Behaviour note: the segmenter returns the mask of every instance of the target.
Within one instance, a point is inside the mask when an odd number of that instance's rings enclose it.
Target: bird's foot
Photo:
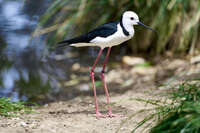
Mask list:
[[[96,112],[96,118],[104,118],[108,117],[112,118],[113,117],[122,117],[122,115],[117,114],[113,114],[110,110],[107,115],[104,115],[99,112]]]
[[[106,118],[107,116],[100,113],[101,112],[96,112],[96,118]]]
[[[114,117],[122,117],[122,115],[116,114],[114,114],[110,111],[109,111],[107,116],[111,118]]]

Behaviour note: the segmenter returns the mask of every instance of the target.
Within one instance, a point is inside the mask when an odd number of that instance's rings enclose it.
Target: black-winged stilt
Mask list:
[[[58,43],[58,47],[66,46],[68,44],[71,46],[77,47],[90,46],[96,46],[100,47],[100,50],[90,72],[90,74],[92,82],[94,94],[94,98],[96,110],[96,117],[106,117],[106,116],[110,117],[114,117],[119,116],[114,114],[113,115],[111,108],[109,95],[106,83],[104,74],[106,65],[108,61],[108,59],[111,49],[112,46],[118,45],[130,39],[134,36],[134,25],[139,25],[143,26],[148,29],[154,31],[153,29],[145,25],[139,21],[139,18],[137,14],[131,11],[127,11],[125,12],[124,12],[120,20],[120,21],[108,23],[100,26],[88,33],[72,39],[66,40],[63,41]],[[96,90],[94,78],[94,70],[104,48],[105,48],[108,47],[108,50],[106,55],[101,73],[101,78],[103,82],[106,96],[107,97],[108,111],[108,115],[104,115],[99,112],[97,100],[96,95]]]

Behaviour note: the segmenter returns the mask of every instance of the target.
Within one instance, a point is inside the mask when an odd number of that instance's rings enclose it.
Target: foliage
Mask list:
[[[151,127],[150,132],[151,133],[183,133],[195,133],[200,132],[200,89],[199,91],[200,85],[185,83],[184,83],[180,85],[179,85],[178,89],[176,88],[172,88],[171,92],[167,93],[169,95],[170,99],[161,100],[155,99],[151,99],[147,100],[143,99],[135,99],[138,101],[144,102],[148,104],[154,105],[155,107],[151,109],[147,109],[141,110],[138,112],[134,114],[122,123],[117,132],[119,132],[119,130],[126,122],[129,118],[129,120],[135,116],[142,113],[149,114],[143,120],[138,123],[136,127],[132,130],[132,133],[142,126],[144,126],[144,130]],[[157,121],[156,125],[153,125],[152,122],[155,123],[155,121]]]
[[[3,116],[9,117],[16,116],[20,113],[28,113],[32,111],[32,107],[30,106],[26,106],[30,104],[31,103],[24,102],[18,101],[20,102],[13,102],[9,100],[11,99],[6,98],[2,97],[4,98],[0,98],[0,115]]]
[[[200,1],[174,0],[150,0],[146,1],[136,0],[93,0],[78,0],[74,1],[64,0],[55,0],[50,6],[44,15],[40,18],[40,23],[34,34],[34,35],[38,35],[55,31],[47,37],[49,47],[54,46],[57,42],[63,40],[67,34],[66,38],[86,32],[94,28],[99,25],[110,21],[114,21],[118,20],[123,12],[127,10],[132,10],[136,12],[140,17],[140,21],[156,29],[159,33],[157,36],[151,32],[145,29],[141,28],[135,35],[133,40],[129,41],[129,46],[133,52],[151,52],[153,55],[162,53],[166,51],[175,51],[185,53],[194,53],[198,47],[200,26]],[[136,28],[137,31],[140,28]]]
[[[163,132],[178,133],[176,132],[185,133],[195,133],[200,132],[200,94],[199,85],[185,84],[181,85],[180,84],[178,91],[172,93],[172,98],[174,102],[175,100],[178,104],[175,108],[165,114],[164,115],[163,119],[161,119],[159,123],[153,128],[152,127],[151,133],[160,133],[161,131]]]

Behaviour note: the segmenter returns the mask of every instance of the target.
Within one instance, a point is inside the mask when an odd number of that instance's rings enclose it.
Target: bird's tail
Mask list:
[[[63,47],[68,46],[68,45],[77,43],[82,42],[83,38],[82,40],[82,37],[78,37],[74,38],[67,40],[62,41],[57,44],[57,47]]]
[[[86,46],[84,45],[79,45],[79,43],[87,43],[88,41],[88,37],[86,35],[82,35],[82,36],[77,37],[67,40],[62,41],[57,44],[57,47],[64,47],[69,45],[70,46],[77,46],[75,47]]]

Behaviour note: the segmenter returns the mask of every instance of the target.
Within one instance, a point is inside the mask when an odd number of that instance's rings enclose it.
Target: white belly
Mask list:
[[[90,41],[90,43],[81,43],[71,44],[71,46],[79,47],[88,46],[98,46],[102,48],[102,49],[106,47],[110,47],[121,44],[122,43],[132,38],[134,33],[134,32],[130,35],[129,36],[125,36],[119,24],[118,23],[118,27],[117,25],[118,28],[117,32],[112,35],[109,36],[104,38],[105,37],[97,37]]]
[[[118,45],[130,39],[131,38],[125,37],[115,37],[103,38],[97,37],[99,38],[95,38],[95,39],[93,43],[93,44],[102,48],[116,46],[114,45]]]

